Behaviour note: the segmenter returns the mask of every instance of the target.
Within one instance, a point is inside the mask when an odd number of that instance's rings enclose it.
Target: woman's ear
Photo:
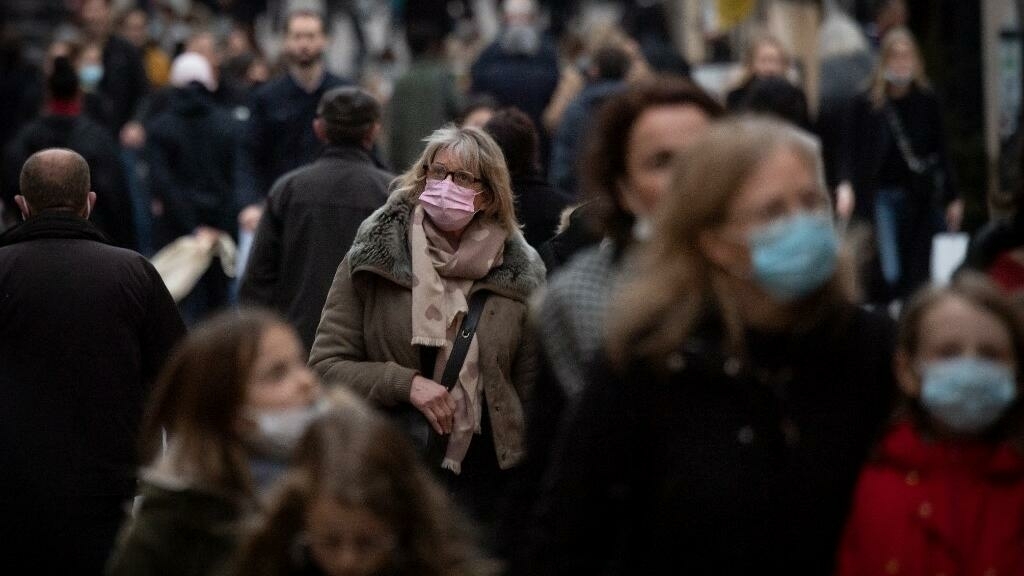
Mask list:
[[[894,356],[894,370],[898,386],[904,394],[911,398],[918,398],[920,394],[923,376],[915,365],[912,357],[905,350],[899,349]]]

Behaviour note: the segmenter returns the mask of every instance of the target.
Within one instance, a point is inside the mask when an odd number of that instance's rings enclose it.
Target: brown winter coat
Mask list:
[[[411,261],[408,234],[414,204],[396,195],[362,224],[351,249],[335,275],[310,355],[310,365],[329,386],[346,385],[383,407],[409,401],[412,378],[419,373],[419,350],[411,345]],[[529,295],[544,282],[545,270],[540,258],[517,231],[506,241],[502,264],[472,286],[471,293],[480,290],[490,291],[477,331],[481,362],[481,377],[499,465],[504,470],[516,465],[524,456],[524,403],[529,399],[536,371],[536,351],[526,329]]]

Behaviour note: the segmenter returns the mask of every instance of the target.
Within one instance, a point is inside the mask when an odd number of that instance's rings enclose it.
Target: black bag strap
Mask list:
[[[490,292],[479,290],[471,296],[467,313],[463,320],[462,325],[454,340],[452,350],[439,383],[450,392],[458,380],[458,376],[465,361],[471,341],[476,331],[478,323],[488,296]]]
[[[896,140],[897,146],[909,169],[916,174],[922,174],[935,164],[936,160],[934,157],[923,159],[914,152],[911,142],[896,111],[891,103],[887,102],[884,107],[884,111],[889,125]]]
[[[452,350],[447,361],[439,383],[449,391],[454,387],[458,380],[458,376],[468,353],[468,349],[474,335],[485,304],[489,295],[487,291],[479,290],[470,297],[468,309],[453,343]],[[420,369],[423,374],[432,378],[439,348],[428,346],[420,346]]]

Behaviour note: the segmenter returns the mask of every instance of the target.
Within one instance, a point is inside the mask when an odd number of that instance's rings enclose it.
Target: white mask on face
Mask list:
[[[255,453],[284,461],[289,458],[308,427],[315,419],[327,411],[329,403],[325,398],[306,406],[276,410],[250,410],[247,415],[256,424],[256,429],[247,440],[247,444]]]

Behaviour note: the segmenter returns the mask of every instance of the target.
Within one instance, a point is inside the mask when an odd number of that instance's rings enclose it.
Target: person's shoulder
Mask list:
[[[606,282],[610,282],[608,274],[612,267],[613,259],[613,251],[608,247],[600,243],[582,249],[554,273],[548,282],[547,292],[549,298],[556,300],[574,301],[581,291],[595,291],[604,290]]]

